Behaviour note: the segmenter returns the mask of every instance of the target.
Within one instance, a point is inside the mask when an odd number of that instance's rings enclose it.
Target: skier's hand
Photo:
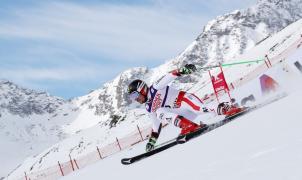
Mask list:
[[[155,144],[157,139],[153,137],[152,136],[149,140],[149,141],[146,145],[146,152],[148,152],[154,149],[155,148]]]
[[[186,74],[184,75],[188,74],[192,74],[191,73],[196,71],[197,70],[195,65],[193,64],[186,64],[185,66],[179,69],[179,73],[182,74]]]
[[[149,142],[146,144],[146,152],[148,152],[154,149],[154,145]]]

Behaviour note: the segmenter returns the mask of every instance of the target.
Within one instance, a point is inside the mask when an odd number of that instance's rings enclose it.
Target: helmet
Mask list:
[[[128,88],[127,93],[131,95],[137,95],[141,94],[146,97],[147,97],[148,87],[146,83],[143,81],[138,79],[133,81],[128,85]],[[132,99],[136,99],[135,96],[134,98],[130,98]]]

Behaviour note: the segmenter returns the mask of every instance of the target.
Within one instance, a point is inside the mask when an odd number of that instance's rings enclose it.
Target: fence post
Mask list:
[[[266,60],[266,59],[264,61],[267,67],[268,69],[269,67],[269,66]],[[265,59],[266,57],[267,59],[267,55],[265,55]]]
[[[76,159],[74,159],[74,162],[77,168],[78,170],[79,168],[79,167],[77,163]]]
[[[64,175],[60,162],[59,164],[59,160],[58,163],[62,176],[64,176]]]
[[[25,180],[28,180],[26,172],[24,172],[25,176]]]
[[[97,145],[97,149],[100,159],[104,159],[103,158]]]
[[[266,60],[265,61],[266,64],[268,68],[272,67],[272,65],[270,59],[269,60],[268,55],[265,55]]]
[[[232,83],[230,83],[230,86],[233,88],[231,89],[235,89],[234,84]]]
[[[121,146],[117,137],[116,136],[116,140],[118,144],[120,151],[122,150]]]
[[[71,156],[69,153],[70,162],[73,172],[75,170],[74,167]]]
[[[137,124],[137,128],[139,132],[141,139],[142,142],[144,140],[140,129],[138,125]]]

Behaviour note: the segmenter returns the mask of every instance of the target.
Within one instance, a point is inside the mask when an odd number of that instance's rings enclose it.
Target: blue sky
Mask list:
[[[218,16],[236,9],[246,8],[256,3],[256,0],[214,0],[210,1],[202,0],[119,0],[112,1],[82,0],[45,0],[41,1],[31,0],[2,0],[0,4],[0,79],[6,79],[24,87],[40,91],[46,91],[53,95],[61,97],[66,99],[87,94],[91,90],[96,89],[114,78],[121,72],[132,67],[142,66],[155,67],[174,57],[187,47],[201,32],[206,22]]]

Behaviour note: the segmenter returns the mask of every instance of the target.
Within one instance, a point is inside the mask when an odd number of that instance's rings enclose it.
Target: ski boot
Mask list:
[[[244,108],[239,107],[232,105],[231,105],[227,102],[223,102],[219,104],[217,108],[217,114],[220,115],[231,116],[236,114],[244,110]]]
[[[206,124],[201,124],[199,125],[181,116],[179,116],[178,119],[178,127],[182,128],[181,129],[180,137],[181,135],[185,135],[189,133],[194,132],[201,128],[203,128],[207,126]]]

